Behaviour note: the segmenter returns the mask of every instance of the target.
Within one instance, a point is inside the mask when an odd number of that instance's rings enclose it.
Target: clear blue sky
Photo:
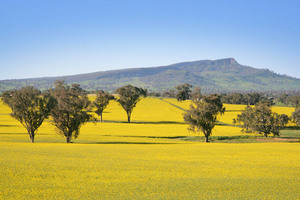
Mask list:
[[[270,1],[252,0],[243,1],[231,0],[25,0],[0,0],[0,79],[30,78],[37,77],[67,75],[116,69],[167,65],[178,62],[233,57],[241,64],[261,68],[267,68],[281,74],[285,74],[300,78],[300,0],[274,0]]]

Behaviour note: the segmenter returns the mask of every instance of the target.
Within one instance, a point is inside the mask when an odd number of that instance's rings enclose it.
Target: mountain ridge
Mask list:
[[[267,69],[259,69],[239,64],[234,58],[226,58],[216,60],[201,60],[186,62],[182,62],[169,65],[153,67],[131,68],[115,70],[102,71],[80,74],[64,76],[23,79],[18,79],[4,80],[0,81],[0,91],[19,88],[23,86],[31,85],[43,90],[48,89],[53,86],[54,81],[58,79],[62,79],[69,83],[79,83],[84,89],[91,90],[97,90],[101,89],[110,91],[114,91],[118,87],[128,84],[135,85],[146,88],[150,91],[161,91],[169,89],[174,89],[175,86],[186,82],[196,86],[200,86],[204,91],[219,92],[248,91],[300,90],[300,78],[277,74]]]

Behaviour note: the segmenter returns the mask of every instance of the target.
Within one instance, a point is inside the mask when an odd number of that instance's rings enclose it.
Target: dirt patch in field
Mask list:
[[[273,138],[274,140],[285,141],[300,141],[300,139],[296,138]]]

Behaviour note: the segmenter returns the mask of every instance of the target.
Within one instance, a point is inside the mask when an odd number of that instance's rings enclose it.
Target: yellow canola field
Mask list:
[[[246,105],[227,104],[223,104],[223,105],[225,108],[226,109],[224,114],[220,116],[219,116],[218,120],[221,122],[228,124],[233,124],[233,119],[237,117],[238,113],[239,115],[244,108],[245,110]],[[184,109],[189,109],[192,102],[193,101],[188,100],[179,102],[175,99],[174,99],[167,98],[163,100],[174,105]],[[273,106],[272,109],[272,111],[277,113],[280,114],[285,114],[289,116],[295,111],[295,108],[293,107],[281,107]]]
[[[145,98],[140,101],[134,109],[132,115],[132,123],[126,123],[127,117],[125,112],[121,106],[115,101],[111,101],[106,110],[104,111],[103,116],[104,123],[99,122],[95,123],[90,122],[82,126],[78,139],[74,140],[75,142],[80,143],[111,142],[115,140],[117,142],[125,142],[130,139],[133,142],[148,142],[145,140],[150,140],[150,142],[161,142],[154,138],[156,137],[162,140],[163,138],[171,137],[194,136],[198,135],[202,136],[202,132],[196,134],[187,130],[188,126],[183,122],[183,110],[180,109],[171,105],[166,102],[156,98]],[[0,109],[0,141],[5,141],[30,142],[25,128],[16,120],[9,116],[10,110],[7,106],[1,104]],[[39,129],[34,142],[64,142],[64,138],[57,133],[54,126],[47,119]],[[222,126],[216,126],[213,131],[212,136],[230,136],[241,135],[240,128],[236,127]]]
[[[0,149],[0,161],[1,165],[0,172],[0,199],[296,199],[300,198],[299,186],[300,148],[299,144],[286,143],[258,144],[207,144],[203,143],[183,144],[57,144],[34,144],[1,142]]]
[[[103,116],[105,123],[94,123],[90,122],[82,126],[80,136],[71,144],[65,144],[65,138],[57,134],[54,127],[48,120],[41,126],[36,136],[36,144],[31,144],[25,128],[17,121],[9,116],[10,109],[0,103],[0,199],[300,199],[299,187],[300,183],[300,146],[296,143],[265,143],[231,144],[188,142],[170,138],[184,136],[195,136],[196,134],[187,131],[187,126],[183,121],[181,108],[188,108],[190,102],[178,102],[174,99],[145,98],[138,103],[132,114],[132,124],[125,123],[127,118],[124,110],[116,102],[111,101]],[[212,136],[227,136],[242,135],[240,128],[228,126],[215,126]],[[231,123],[233,117],[244,107],[239,105],[225,105],[227,112],[219,118],[221,122]],[[275,108],[287,113],[294,110],[281,108]]]
[[[233,119],[237,117],[238,113],[239,115],[241,111],[242,110],[247,106],[243,105],[227,104],[223,104],[223,105],[225,108],[225,112],[224,114],[219,116],[218,119],[221,122],[227,124],[233,124]],[[165,99],[163,100],[172,104],[182,108],[185,109],[189,109],[192,102],[192,101],[189,100],[185,101],[178,102],[176,99]]]
[[[169,137],[177,137],[202,135],[202,133],[194,133],[187,130],[188,126],[184,123],[183,118],[184,109],[188,108],[191,101],[177,102],[176,99],[162,99],[148,97],[141,100],[133,111],[130,124],[126,123],[127,117],[125,112],[121,106],[115,101],[111,101],[107,108],[103,114],[104,123],[94,123],[90,122],[82,126],[80,136],[74,141],[79,143],[112,142],[125,142],[130,139],[133,142],[147,142],[148,139],[150,143],[162,142],[157,139],[162,140]],[[30,142],[25,128],[16,120],[9,116],[10,108],[0,103],[0,141],[7,141]],[[64,142],[64,138],[57,133],[53,125],[47,120],[39,129],[36,138],[36,142]],[[223,104],[226,108],[225,114],[219,117],[219,121],[228,124],[232,124],[232,119],[246,106],[240,105]],[[237,127],[217,125],[213,130],[212,136],[231,136],[242,135],[241,128]],[[273,110],[282,113],[291,114],[295,108],[274,107]]]

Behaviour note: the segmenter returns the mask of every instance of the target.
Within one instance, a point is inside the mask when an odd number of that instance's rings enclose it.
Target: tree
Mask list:
[[[293,96],[289,96],[287,99],[287,100],[289,103],[290,104],[294,107],[300,107],[300,95],[291,95]]]
[[[177,101],[183,101],[191,98],[191,91],[192,93],[191,89],[193,86],[187,83],[186,83],[179,85],[175,87],[177,89],[177,93],[176,97]]]
[[[46,93],[42,94],[41,91],[33,87],[29,86],[30,87],[25,87],[18,90],[7,91],[2,94],[2,99],[12,110],[11,116],[16,119],[26,128],[30,138],[32,144],[34,142],[36,132],[43,122],[49,115],[51,110],[55,105],[55,101],[50,95]]]
[[[292,114],[291,118],[293,122],[297,124],[297,126],[300,126],[300,108],[296,108],[294,112]]]
[[[259,103],[266,104],[268,105],[266,106],[271,106],[275,105],[273,98],[262,98]]]
[[[278,122],[280,129],[282,129],[287,125],[290,120],[291,119],[287,116],[289,115],[283,114],[280,115],[276,113],[275,115],[276,115],[275,119],[279,121]]]
[[[72,137],[76,139],[79,135],[80,127],[89,120],[93,116],[87,113],[88,109],[89,111],[90,102],[86,93],[80,87],[80,85],[74,83],[71,87],[66,85],[64,81],[55,81],[55,89],[50,92],[57,101],[57,105],[52,109],[51,114],[53,121],[53,125],[57,128],[58,132],[66,137],[67,144],[71,142]]]
[[[105,92],[101,90],[96,92],[96,98],[94,102],[93,101],[93,106],[97,107],[96,108],[96,109],[95,113],[99,115],[100,117],[100,122],[102,122],[102,114],[104,110],[107,106],[109,103],[109,101],[114,99],[114,96],[108,93],[109,92]]]
[[[175,90],[166,90],[168,91],[164,91],[162,95],[164,97],[171,98],[175,98],[176,97],[175,92]]]
[[[274,136],[276,135],[278,136],[281,129],[285,127],[289,120],[288,116],[284,114],[280,115],[271,111],[271,108],[269,104],[265,103],[261,102],[263,103],[258,103],[254,108],[249,106],[248,106],[243,110],[241,114],[238,115],[236,119],[232,120],[236,124],[242,124],[243,130],[242,128],[242,132],[253,133],[263,134],[266,138],[271,132]]]
[[[248,93],[244,95],[244,98],[245,104],[250,105],[254,105],[259,102],[262,98],[262,95],[259,93]]]
[[[280,95],[278,99],[279,101],[280,102],[286,105],[288,105],[289,104],[288,99],[289,95],[285,93],[284,93]]]
[[[201,101],[194,101],[195,107],[192,103],[190,106],[190,109],[185,112],[184,117],[184,121],[191,126],[188,129],[194,132],[197,132],[202,131],[204,134],[205,138],[205,142],[208,142],[208,137],[212,134],[212,130],[214,127],[217,121],[217,116],[218,114],[222,114],[226,111],[222,104],[220,96],[213,94],[214,95],[204,96],[203,97]]]
[[[123,108],[126,112],[127,113],[128,123],[130,123],[130,120],[133,109],[139,101],[141,96],[147,97],[147,90],[130,85],[126,85],[126,86],[121,87],[116,90],[116,93],[119,94],[119,98],[116,100]]]
[[[236,124],[240,124],[241,122],[243,123],[243,127],[242,132],[245,133],[250,133],[252,132],[251,127],[251,125],[255,123],[254,121],[255,117],[254,112],[252,107],[248,105],[241,113],[242,114],[238,114],[236,119],[233,119],[233,123]]]
[[[191,94],[192,101],[200,101],[202,97],[200,86],[199,88],[198,86],[194,88]]]
[[[243,94],[239,93],[233,93],[229,95],[230,103],[233,104],[242,104],[242,103],[244,99],[244,98]]]

